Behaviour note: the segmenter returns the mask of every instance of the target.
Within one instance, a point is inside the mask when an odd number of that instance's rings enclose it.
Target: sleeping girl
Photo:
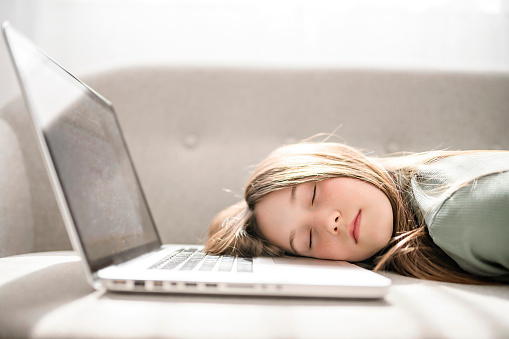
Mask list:
[[[377,158],[367,156],[356,149],[343,144],[328,142],[303,142],[278,148],[259,164],[250,177],[245,187],[243,200],[219,213],[211,223],[205,250],[210,253],[249,256],[272,256],[291,255],[357,262],[377,270],[388,270],[407,276],[431,280],[461,283],[474,283],[509,282],[509,151],[436,151],[400,156]]]

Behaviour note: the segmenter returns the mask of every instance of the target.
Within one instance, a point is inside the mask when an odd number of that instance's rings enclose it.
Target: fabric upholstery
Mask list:
[[[32,125],[23,102],[19,99],[4,107],[0,112],[0,257],[14,254],[61,249],[71,249],[70,243],[53,194],[39,151]]]
[[[222,338],[363,338],[412,339],[423,338],[474,339],[507,338],[509,333],[509,286],[474,286],[431,282],[385,273],[394,282],[384,300],[354,300],[307,298],[271,298],[223,296],[124,294],[93,291],[87,283],[77,256],[67,252],[48,252],[0,258],[0,338]]]

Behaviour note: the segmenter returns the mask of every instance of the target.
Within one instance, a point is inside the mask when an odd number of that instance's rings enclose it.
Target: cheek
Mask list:
[[[392,206],[388,198],[384,196],[384,203],[379,205],[383,208],[382,209],[381,215],[383,216],[382,219],[383,221],[384,219],[383,232],[386,238],[392,236],[394,218]]]
[[[388,218],[386,224],[382,233],[382,238],[381,240],[384,246],[388,244],[392,237],[394,228],[393,223],[392,210],[389,218],[388,216]]]
[[[393,215],[392,208],[388,200],[385,205],[380,204],[379,206],[385,208],[380,208],[378,212],[372,222],[372,227],[366,229],[370,231],[370,235],[374,244],[380,249],[386,246],[389,242],[392,237],[393,231]]]
[[[321,259],[338,260],[344,260],[341,246],[336,243],[330,239],[326,238],[327,239],[321,239],[316,245],[314,252],[314,256]]]

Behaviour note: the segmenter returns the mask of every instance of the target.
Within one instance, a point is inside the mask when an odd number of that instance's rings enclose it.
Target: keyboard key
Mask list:
[[[243,258],[239,257],[238,259],[237,257],[237,272],[253,272],[253,259],[251,258]]]
[[[180,267],[179,270],[190,271],[198,268],[199,271],[213,271],[215,267],[219,264],[217,271],[222,272],[231,272],[236,268],[236,272],[253,272],[253,259],[251,258],[229,256],[207,255],[203,250],[199,250],[195,248],[190,248],[186,249],[182,248],[172,253],[149,268],[154,269],[160,269],[171,270]]]
[[[211,255],[210,255],[205,258],[203,263],[200,267],[199,270],[202,271],[212,271],[220,257],[221,256]]]
[[[169,269],[169,270],[173,269],[177,267],[186,261],[192,254],[196,252],[196,249],[186,249],[179,252],[177,252],[164,259],[159,265],[155,265],[155,268],[162,269]]]
[[[191,258],[179,269],[182,270],[192,270],[204,259],[205,255],[204,253],[195,253],[195,254],[191,256]]]
[[[220,263],[218,271],[223,272],[227,272],[231,271],[233,266],[234,260],[235,258],[232,256],[223,256]]]

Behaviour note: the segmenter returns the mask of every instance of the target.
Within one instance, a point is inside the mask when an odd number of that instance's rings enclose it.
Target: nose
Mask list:
[[[324,227],[326,231],[334,235],[336,235],[340,233],[339,229],[340,221],[342,216],[340,212],[336,210],[332,210],[334,211],[328,211],[330,212],[324,214],[324,215],[321,223],[323,228]]]

